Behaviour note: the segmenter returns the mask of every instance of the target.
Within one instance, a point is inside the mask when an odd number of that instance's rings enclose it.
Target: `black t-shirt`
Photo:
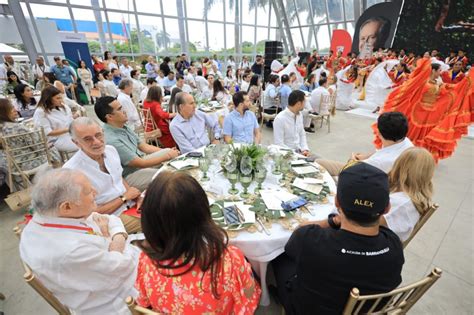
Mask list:
[[[255,62],[252,66],[251,69],[253,73],[260,75],[262,74],[262,70],[263,66],[262,64],[259,64]]]
[[[310,225],[298,229],[292,235],[285,248],[286,254],[296,261],[296,275],[292,282],[290,296],[291,306],[295,314],[341,314],[346,303],[351,289],[357,287],[362,295],[389,292],[398,286],[401,282],[401,272],[404,261],[402,244],[396,234],[384,227],[380,227],[380,233],[376,236],[367,236],[353,233],[343,229],[322,228],[317,225]]]

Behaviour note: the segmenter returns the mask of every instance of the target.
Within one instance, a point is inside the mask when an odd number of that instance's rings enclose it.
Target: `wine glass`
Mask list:
[[[259,192],[262,188],[262,184],[265,180],[267,175],[267,170],[262,160],[261,160],[257,162],[254,172],[255,181],[256,181],[258,185],[257,186],[254,193],[259,194]]]
[[[282,153],[276,153],[273,157],[274,163],[274,167],[272,173],[272,174],[277,175],[281,175],[280,167],[282,158],[283,158],[281,154]]]
[[[208,181],[209,179],[208,175],[207,177],[207,172],[209,168],[209,162],[207,158],[208,157],[201,157],[199,160],[199,168],[203,173],[203,177],[202,175],[201,181]]]
[[[280,183],[284,183],[286,179],[286,174],[290,171],[291,167],[291,163],[289,159],[283,158],[280,162],[280,169],[283,175],[281,179],[279,181]]]
[[[209,159],[209,161],[211,161],[213,160],[215,155],[214,154],[214,145],[210,145],[206,147],[205,146],[204,153],[205,157]]]
[[[233,195],[237,194],[238,190],[235,187],[236,182],[237,184],[238,179],[237,162],[235,157],[231,152],[226,155],[224,162],[224,167],[226,171],[226,176],[230,183],[231,183],[231,187],[228,192]]]
[[[240,196],[243,198],[248,198],[250,195],[247,190],[250,185],[252,181],[252,159],[247,155],[246,155],[242,157],[240,165],[240,170],[241,174],[240,177],[240,181],[244,189],[243,193]]]

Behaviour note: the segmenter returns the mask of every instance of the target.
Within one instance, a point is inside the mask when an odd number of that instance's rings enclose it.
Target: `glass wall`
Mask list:
[[[309,51],[315,48],[324,53],[329,50],[331,34],[334,29],[345,29],[352,33],[358,16],[365,8],[385,0],[282,0],[286,12],[275,12],[274,4],[279,0],[138,0],[20,0],[26,18],[30,18],[34,22],[41,18],[56,22],[57,30],[85,33],[91,52],[101,53],[105,50],[110,50],[115,54],[135,57],[151,54],[162,56],[169,55],[173,56],[185,51],[192,56],[201,56],[215,53],[224,58],[233,55],[238,58],[243,55],[253,55],[264,52],[264,41],[269,40],[282,40],[286,43],[293,42],[296,51]],[[282,31],[286,24],[281,22],[288,20],[289,32]],[[286,38],[290,34],[292,41]],[[289,51],[292,47],[284,47]]]

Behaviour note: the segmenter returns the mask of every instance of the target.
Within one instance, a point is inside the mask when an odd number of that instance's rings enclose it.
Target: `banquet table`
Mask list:
[[[284,252],[284,248],[292,233],[289,229],[274,221],[268,230],[269,236],[263,230],[250,232],[246,230],[232,231],[228,231],[229,237],[229,243],[239,248],[251,263],[252,267],[259,277],[262,290],[262,294],[260,304],[266,306],[270,304],[270,299],[266,279],[266,275],[268,264],[274,259]],[[194,177],[200,181],[203,188],[211,199],[221,200],[233,197],[227,192],[231,185],[222,172],[218,162],[214,160],[214,165],[209,169],[208,174],[211,180],[204,182],[199,180],[202,174],[198,169],[193,169],[191,173]],[[321,220],[326,219],[329,213],[335,211],[334,200],[334,193],[336,190],[335,182],[328,172],[321,168],[321,172],[322,178],[329,188],[331,192],[327,197],[327,203],[310,203],[307,207],[311,213],[305,212],[298,210],[301,216],[305,220]],[[272,160],[266,161],[267,173],[267,177],[262,185],[263,189],[282,190],[286,190],[286,188],[280,186],[279,181],[282,175],[275,175],[271,173],[272,164]],[[172,167],[166,164],[155,175],[164,170],[176,170]],[[249,192],[253,192],[257,184],[253,181],[249,188]],[[237,182],[236,188],[242,191],[242,186]],[[298,223],[293,221],[292,230],[297,227]],[[195,151],[203,152],[204,148],[201,148]],[[315,167],[320,168],[316,163],[312,163]]]

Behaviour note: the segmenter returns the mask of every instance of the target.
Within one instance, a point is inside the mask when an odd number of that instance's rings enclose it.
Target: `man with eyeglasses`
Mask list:
[[[123,176],[130,185],[142,191],[146,189],[157,171],[156,167],[160,167],[162,163],[178,156],[181,153],[175,148],[161,148],[148,144],[140,138],[126,125],[128,118],[119,101],[112,97],[107,96],[97,99],[94,109],[97,116],[104,124],[104,132],[107,145],[114,146],[120,157],[121,164],[123,168]]]
[[[63,168],[82,171],[90,181],[97,193],[95,199],[97,206],[96,212],[104,214],[116,215],[121,219],[126,229],[129,234],[141,231],[140,219],[129,215],[121,214],[129,207],[134,206],[141,194],[137,188],[130,186],[122,176],[122,167],[120,161],[120,157],[116,149],[110,145],[105,145],[103,130],[96,121],[87,117],[79,117],[71,123],[69,130],[72,140],[79,148],[72,158],[65,163]]]

